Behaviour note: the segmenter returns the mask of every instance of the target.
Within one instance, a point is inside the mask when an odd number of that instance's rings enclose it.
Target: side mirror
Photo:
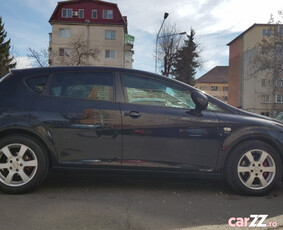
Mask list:
[[[191,93],[191,97],[196,106],[194,111],[199,114],[201,114],[202,110],[205,110],[207,108],[208,104],[208,99],[204,94],[199,91],[194,91]]]

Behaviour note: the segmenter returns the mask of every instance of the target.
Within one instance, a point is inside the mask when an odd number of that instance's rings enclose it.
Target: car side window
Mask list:
[[[41,94],[43,91],[44,87],[46,84],[48,77],[48,75],[42,75],[44,76],[39,76],[26,79],[26,83],[29,87],[31,89],[35,92]]]
[[[113,90],[113,77],[111,72],[68,72],[64,73],[58,73],[54,74],[54,75],[50,90],[50,95],[60,97],[75,98],[91,100],[106,101],[114,101]]]
[[[177,108],[194,109],[195,105],[192,100],[189,92],[184,89],[173,84],[153,79],[127,74],[122,74],[122,78],[126,97],[127,103],[155,106],[170,107]]]
[[[209,102],[207,107],[207,111],[218,112],[226,112],[224,110],[219,107],[219,106],[211,102]]]

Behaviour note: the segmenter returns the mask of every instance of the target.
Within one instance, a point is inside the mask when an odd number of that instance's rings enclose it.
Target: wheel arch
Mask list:
[[[223,160],[223,170],[225,170],[225,167],[230,156],[235,148],[245,142],[250,141],[260,141],[269,145],[275,149],[279,156],[281,160],[281,164],[283,165],[283,153],[280,147],[280,144],[278,143],[273,139],[268,136],[258,135],[246,135],[248,136],[244,136],[241,138],[236,140],[231,144],[229,148],[225,150],[226,153]]]
[[[42,146],[47,154],[47,155],[49,162],[49,167],[52,168],[56,161],[55,149],[49,144],[45,142],[43,138],[36,134],[28,130],[17,128],[14,129],[10,129],[4,130],[0,132],[0,139],[4,138],[3,137],[15,135],[20,135],[31,138],[37,142],[40,146]]]

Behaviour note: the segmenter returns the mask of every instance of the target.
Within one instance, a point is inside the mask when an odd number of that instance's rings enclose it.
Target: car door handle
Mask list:
[[[127,116],[128,116],[135,119],[140,117],[142,115],[137,111],[128,111],[130,112],[125,112],[124,115]]]

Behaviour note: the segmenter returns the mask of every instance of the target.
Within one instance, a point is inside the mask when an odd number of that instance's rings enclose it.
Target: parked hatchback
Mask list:
[[[250,195],[262,195],[270,192],[282,177],[283,142],[283,128],[282,123],[234,108],[181,82],[142,71],[115,68],[95,67],[55,67],[20,70],[14,70],[0,80],[0,188],[6,193],[23,193],[35,188],[43,182],[50,168],[88,168],[116,170],[186,173],[192,172],[197,173],[224,175],[229,185],[237,192]]]

